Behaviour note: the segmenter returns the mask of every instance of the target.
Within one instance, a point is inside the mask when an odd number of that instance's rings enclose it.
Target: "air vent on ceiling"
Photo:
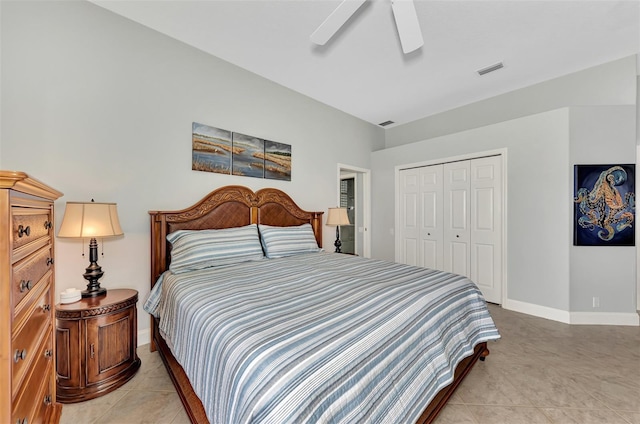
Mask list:
[[[489,66],[478,70],[476,72],[481,76],[486,74],[500,69],[504,67],[504,65],[501,61],[497,63]]]
[[[389,120],[378,124],[380,126],[384,127],[394,123],[394,121]]]

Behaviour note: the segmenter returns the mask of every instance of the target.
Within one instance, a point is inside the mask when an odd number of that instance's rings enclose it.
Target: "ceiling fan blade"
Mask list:
[[[313,43],[320,45],[324,45],[367,0],[343,0],[340,4],[313,33],[310,38]]]
[[[421,47],[424,43],[413,0],[392,0],[392,8],[403,52],[406,54],[416,50]]]

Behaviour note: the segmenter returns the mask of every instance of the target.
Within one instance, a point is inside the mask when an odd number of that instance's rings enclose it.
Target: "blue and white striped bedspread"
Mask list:
[[[456,365],[472,353],[476,344],[500,337],[477,286],[464,277],[439,271],[333,253],[313,253],[278,259],[268,259],[220,268],[213,268],[176,275],[167,272],[155,287],[145,305],[145,310],[160,317],[160,330],[178,361],[183,367],[204,406],[210,422],[218,424],[269,423],[414,423],[436,393],[451,382]]]

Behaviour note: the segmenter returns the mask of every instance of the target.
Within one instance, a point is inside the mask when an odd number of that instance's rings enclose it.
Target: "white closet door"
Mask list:
[[[443,186],[444,200],[444,227],[443,231],[444,253],[444,270],[450,272],[470,277],[470,216],[469,212],[470,198],[470,161],[461,161],[444,164]]]
[[[443,269],[443,207],[442,203],[443,197],[443,165],[436,165],[420,168],[420,197],[421,203],[419,208],[420,216],[420,244],[419,253],[421,261],[419,265],[424,267],[441,270]]]
[[[495,303],[501,303],[502,293],[502,236],[501,232],[502,224],[502,179],[501,156],[495,156],[471,160],[471,253],[471,272],[470,277],[479,287],[487,301]]]
[[[400,245],[396,261],[403,263],[448,271],[468,277],[476,283],[488,302],[502,303],[503,261],[502,231],[503,227],[503,183],[502,156],[494,156],[410,169],[400,171],[400,194],[399,217]]]
[[[419,205],[420,169],[414,169],[401,170],[399,174],[400,181],[399,206],[399,225],[400,237],[398,262],[416,266],[420,266],[419,261],[419,243],[418,239],[420,234],[418,221],[420,213],[418,209]]]

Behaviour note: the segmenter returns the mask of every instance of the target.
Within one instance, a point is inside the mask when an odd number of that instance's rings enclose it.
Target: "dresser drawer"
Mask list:
[[[51,294],[48,286],[44,292],[32,306],[29,310],[23,325],[15,329],[12,345],[12,392],[14,396],[19,389],[26,377],[27,372],[34,367],[36,362],[41,361],[51,362],[50,352],[53,352],[53,338],[51,332]],[[47,350],[48,357],[44,356]],[[42,351],[41,355],[37,352]]]
[[[43,299],[43,294],[50,292],[53,285],[53,272],[48,272],[29,293],[29,296],[25,297],[14,310],[13,327],[17,329],[24,326],[24,321],[28,319],[34,307],[42,309],[43,311],[53,309],[53,304],[54,300],[52,292]]]
[[[52,406],[55,401],[53,393],[54,382],[53,379],[49,379],[42,387],[42,390],[36,396],[36,408],[33,414],[33,419],[28,424],[41,424],[50,423],[48,418],[51,412]],[[52,371],[51,366],[49,366],[46,372],[48,376]]]
[[[32,291],[37,291],[39,283],[48,271],[53,269],[52,256],[52,245],[46,245],[31,255],[14,264],[13,267],[12,284],[13,304],[14,308],[18,308],[19,302]]]
[[[13,403],[12,423],[22,422],[26,418],[28,424],[44,423],[47,417],[48,411],[55,399],[53,399],[53,385],[54,381],[51,377],[53,364],[51,358],[44,357],[44,349],[39,352],[40,358],[34,366],[33,372],[31,373],[27,382],[23,384]]]
[[[51,217],[51,213],[49,209],[24,208],[20,207],[12,207],[12,224],[13,246],[14,250],[40,238],[46,237],[50,236],[53,228]]]

